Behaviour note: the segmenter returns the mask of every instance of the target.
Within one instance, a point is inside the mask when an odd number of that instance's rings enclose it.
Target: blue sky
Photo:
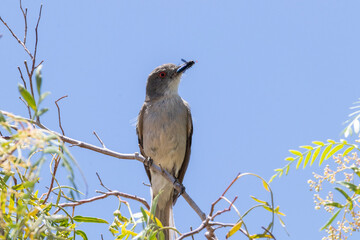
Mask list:
[[[70,96],[60,102],[65,133],[74,138],[99,145],[92,133],[93,129],[100,135],[107,147],[120,152],[131,153],[138,151],[137,140],[133,123],[144,100],[146,77],[157,66],[166,63],[181,63],[180,58],[198,60],[197,64],[184,75],[179,94],[192,106],[194,129],[191,161],[184,181],[187,191],[206,213],[212,204],[238,172],[253,172],[269,180],[275,168],[282,167],[289,150],[310,143],[314,140],[338,139],[351,105],[360,96],[359,87],[360,72],[359,67],[360,45],[358,1],[313,0],[291,1],[164,1],[65,1],[45,1],[39,31],[38,60],[46,60],[43,67],[44,89],[52,92],[44,104],[51,109],[41,120],[46,126],[58,131],[56,107],[54,101],[65,94]],[[313,171],[322,172],[316,165],[308,169],[292,171],[290,176],[277,179],[271,185],[275,195],[275,202],[286,215],[285,219],[290,238],[277,222],[274,233],[278,239],[320,239],[324,234],[318,231],[330,216],[314,209],[312,195],[306,182]],[[149,198],[149,189],[142,183],[148,181],[143,166],[135,161],[119,160],[81,149],[71,148],[72,152],[86,176],[89,187],[89,196],[95,196],[95,190],[101,188],[94,172],[98,172],[109,188]],[[4,27],[0,25],[0,78],[1,84],[0,109],[26,116],[27,112],[18,97],[17,84],[20,80],[17,68],[27,57],[23,50]],[[262,185],[251,178],[245,178],[234,186],[228,198],[238,195],[237,206],[243,211],[254,204],[249,195],[266,198]],[[183,199],[179,199],[175,207],[175,223],[183,233],[200,225],[200,220]],[[16,0],[1,0],[0,14],[19,36],[23,35],[23,19]],[[80,207],[77,214],[96,216],[112,221],[112,213],[118,207],[116,198],[107,199]],[[29,46],[33,45],[34,36],[33,29],[41,1],[24,1],[23,5],[29,8]],[[80,227],[87,232],[90,239],[111,238],[106,226],[84,224]],[[247,220],[251,230],[255,231],[267,223],[270,216],[264,219],[265,212],[258,211]],[[228,222],[237,217],[233,212],[219,219]],[[132,203],[135,212],[139,205]],[[44,182],[47,176],[44,169]]]

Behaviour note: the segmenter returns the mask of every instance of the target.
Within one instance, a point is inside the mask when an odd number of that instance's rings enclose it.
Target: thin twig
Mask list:
[[[60,109],[57,102],[64,98],[68,97],[68,95],[64,95],[66,96],[63,96],[55,101],[56,107],[57,105],[58,112],[59,126],[62,132],[62,135],[65,135],[63,128],[62,129],[61,118]]]
[[[33,55],[31,53],[27,48],[23,42],[19,39],[11,29],[4,20],[0,17],[0,21],[4,24],[13,36],[18,42],[19,44],[23,46],[24,50],[27,52],[31,59],[33,59]]]
[[[107,148],[106,147],[103,142],[95,131],[93,131],[93,133],[97,138],[101,144],[103,148]]]
[[[177,239],[177,240],[181,240],[187,237],[192,236],[199,233],[200,232],[204,229],[205,229],[205,225],[203,221],[200,226],[198,228],[187,233],[183,234],[178,238]]]
[[[24,80],[22,72],[19,66],[18,65],[18,70],[20,74],[20,76],[24,84],[24,86],[27,90],[27,86],[25,80]],[[30,118],[31,118],[31,117],[30,116]]]
[[[45,61],[43,60],[34,68],[36,69]]]
[[[41,17],[42,9],[42,4],[41,4],[39,12],[39,14],[37,22],[35,29],[35,40],[34,53],[34,57],[32,59],[32,65],[31,76],[32,76],[35,69],[36,69],[35,65],[36,61],[37,50],[38,40],[38,28]]]
[[[45,204],[49,197],[51,192],[52,192],[54,182],[55,178],[59,163],[60,163],[60,156],[58,155],[56,155],[55,159],[54,157],[55,162],[53,171],[52,176],[52,178],[48,192],[45,199],[44,200],[43,204]],[[51,166],[50,167],[51,169]]]
[[[108,192],[96,191],[97,193],[101,193],[102,195],[94,197],[88,199],[80,200],[75,202],[69,203],[63,203],[58,205],[59,208],[53,213],[55,214],[61,210],[61,208],[68,207],[73,207],[81,205],[87,203],[92,202],[109,197],[110,196],[118,196],[131,199],[137,201],[141,203],[148,209],[150,209],[150,207],[149,205],[144,198],[137,197],[137,196],[120,192],[116,191]]]
[[[22,1],[20,0],[20,8],[22,12],[24,19],[25,25],[24,34],[24,38],[23,42],[25,46],[26,45],[27,31],[27,8],[25,8],[25,11],[23,10],[22,5]]]
[[[239,178],[240,174],[239,172],[238,174],[230,184],[219,198],[213,203],[212,202],[210,213],[209,215],[212,216],[213,214],[215,205],[219,202],[226,193],[230,188],[236,181]]]
[[[26,102],[22,97],[19,97],[20,100],[24,103],[28,110],[29,117],[32,118],[31,111],[29,106]]]
[[[236,196],[232,202],[231,202],[230,206],[226,209],[216,212],[212,217],[211,215],[211,220],[214,220],[215,218],[216,217],[222,214],[222,213],[230,211],[232,206],[233,206],[234,202],[236,201],[238,197]]]
[[[112,190],[111,190],[104,185],[97,171],[96,174],[99,180],[101,186],[103,187],[110,192],[112,192]]]
[[[34,98],[34,93],[32,81],[32,72],[34,71],[30,71],[26,60],[25,59],[24,63],[28,76],[29,80],[31,93]]]
[[[274,236],[269,230],[262,226],[261,228],[265,230],[274,240],[276,240],[276,238]]]

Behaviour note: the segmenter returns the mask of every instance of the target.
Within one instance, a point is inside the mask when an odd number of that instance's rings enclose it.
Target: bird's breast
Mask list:
[[[176,176],[183,162],[186,150],[187,128],[187,109],[182,99],[178,96],[165,97],[149,104],[143,118],[143,147],[146,155],[152,158],[156,164],[161,164],[162,167]]]

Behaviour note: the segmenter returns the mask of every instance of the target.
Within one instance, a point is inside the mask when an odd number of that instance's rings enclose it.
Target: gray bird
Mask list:
[[[189,104],[178,95],[178,88],[182,74],[194,64],[194,61],[187,62],[183,60],[185,63],[181,65],[167,64],[162,65],[154,69],[150,74],[147,81],[145,101],[138,116],[137,129],[138,140],[141,153],[146,157],[150,157],[153,161],[153,164],[159,165],[175,177],[181,184],[182,182],[189,162],[193,129],[191,114]],[[162,222],[163,226],[170,226],[174,227],[174,222],[172,208],[175,203],[179,193],[173,188],[173,184],[167,180],[160,174],[152,170],[145,167],[148,176],[151,184],[152,195],[152,199],[160,193],[156,210],[155,216]],[[173,239],[176,234],[172,231],[164,231],[166,240]]]

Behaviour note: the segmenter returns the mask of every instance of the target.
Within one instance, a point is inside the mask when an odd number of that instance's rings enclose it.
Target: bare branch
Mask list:
[[[101,144],[103,148],[107,148],[106,147],[103,142],[94,130],[93,133],[97,138]]]
[[[0,21],[4,24],[13,36],[18,42],[19,44],[23,46],[24,50],[27,52],[31,59],[33,59],[33,55],[31,53],[27,48],[25,44],[19,39],[11,29],[4,20],[0,17]]]
[[[25,80],[24,80],[22,72],[19,66],[18,65],[18,70],[20,74],[20,76],[24,84],[24,86],[27,90],[27,86]],[[31,118],[31,117],[30,116],[30,118]]]
[[[48,192],[45,199],[44,200],[43,204],[45,204],[49,197],[51,192],[52,192],[54,182],[55,178],[59,163],[60,163],[60,157],[61,156],[57,155],[56,156],[54,159],[55,162],[53,172],[50,174],[52,174],[52,178]],[[50,167],[51,169],[51,166]]]
[[[211,220],[214,220],[215,218],[216,217],[222,214],[222,213],[230,211],[232,206],[233,206],[234,202],[236,201],[238,197],[236,196],[232,202],[231,202],[230,206],[226,209],[216,212],[213,216],[209,215],[211,216]]]
[[[100,182],[100,185],[110,192],[112,192],[112,190],[111,190],[104,185],[97,171],[96,174]]]
[[[66,96],[63,96],[55,101],[56,107],[57,105],[58,112],[59,126],[61,130],[63,135],[65,135],[63,128],[62,129],[61,118],[60,109],[57,103],[59,101],[64,98],[68,97],[68,95],[64,95]]]
[[[38,28],[41,17],[42,9],[42,4],[40,7],[39,14],[37,22],[35,29],[35,40],[34,53],[34,57],[32,59],[32,65],[31,76],[33,76],[34,70],[37,68],[35,67],[36,63],[37,48],[38,42]]]
[[[25,59],[24,63],[28,76],[29,80],[31,93],[34,98],[34,92],[33,88],[32,79],[33,70],[31,71],[30,71],[26,60]]]
[[[25,11],[23,10],[22,5],[22,1],[20,0],[20,8],[22,12],[24,19],[25,25],[24,34],[24,38],[23,42],[25,46],[26,45],[27,31],[27,8],[25,8]]]
[[[109,196],[115,196],[127,198],[137,201],[141,203],[148,209],[150,209],[149,205],[146,201],[145,199],[138,197],[134,195],[124,193],[116,191],[108,192],[95,191],[98,193],[101,193],[102,195],[94,197],[87,199],[76,201],[77,202],[65,203],[59,204],[58,206],[59,208],[53,213],[55,214],[61,210],[61,208],[68,207],[74,207],[87,203],[96,201],[102,199],[106,198]]]
[[[212,202],[211,209],[211,210],[209,215],[212,216],[213,214],[215,205],[218,203],[230,188],[236,181],[240,176],[240,173],[238,173],[238,174],[234,179],[229,185],[220,197],[213,203]]]
[[[35,69],[37,69],[44,61],[43,59],[36,67],[35,65]]]
[[[202,223],[198,228],[187,233],[183,234],[178,238],[177,239],[177,240],[181,240],[187,237],[192,236],[199,233],[204,229],[206,228],[205,224],[203,221]]]

